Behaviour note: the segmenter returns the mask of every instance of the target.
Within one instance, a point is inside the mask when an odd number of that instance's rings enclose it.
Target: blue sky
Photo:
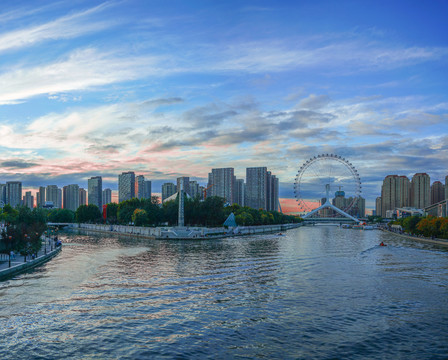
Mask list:
[[[244,177],[246,166],[267,166],[281,180],[281,197],[292,197],[294,177],[300,165],[310,157],[322,153],[336,153],[349,159],[358,170],[364,185],[363,192],[371,208],[385,174],[411,175],[417,172],[428,172],[432,181],[443,180],[448,173],[448,1],[225,1],[90,1],[3,1],[0,16],[0,181],[21,180],[25,187],[53,184],[64,185],[75,183],[84,186],[90,176],[103,175],[105,185],[116,189],[119,172],[132,170],[154,181],[156,192],[161,183],[179,176],[191,176],[205,183],[210,168],[233,166],[238,177]]]

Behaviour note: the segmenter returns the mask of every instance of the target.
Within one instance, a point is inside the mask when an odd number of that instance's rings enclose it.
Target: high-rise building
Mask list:
[[[146,199],[151,199],[152,193],[152,184],[150,180],[145,180],[144,184],[145,192],[144,190],[144,195]]]
[[[6,203],[7,205],[7,185],[5,184],[0,184],[0,206],[3,207]]]
[[[59,201],[58,197],[59,193],[58,190],[59,190],[57,185],[48,185],[45,192],[46,194],[46,202],[51,202],[55,208],[60,208],[59,205]]]
[[[190,190],[189,186],[190,178],[188,177],[180,177],[178,178],[177,179],[177,191],[184,190],[185,193],[189,195],[190,195]]]
[[[69,210],[74,211],[78,210],[80,197],[79,196],[79,186],[76,184],[72,184],[63,187],[63,205],[64,209],[68,209]]]
[[[226,203],[233,204],[234,202],[234,191],[235,183],[234,168],[217,168],[212,170],[212,172],[208,174],[208,182],[209,192],[206,196],[218,196],[225,199]]]
[[[424,173],[418,173],[413,176],[411,183],[411,199],[412,203],[411,206],[415,208],[422,209],[430,205],[431,200],[430,193],[430,178],[428,174]]]
[[[26,193],[25,191],[25,196],[23,198],[23,205],[29,207],[31,209],[33,209],[34,205],[34,196],[31,195],[31,191],[27,191]]]
[[[83,188],[79,188],[79,206],[83,205],[87,205],[87,193],[85,189]]]
[[[393,210],[397,208],[410,206],[410,184],[409,179],[405,176],[392,175],[388,175],[383,181],[381,193],[381,204],[382,202],[381,216],[385,217],[388,210]]]
[[[439,181],[435,181],[431,186],[431,204],[434,204],[443,201],[445,197],[445,188],[443,184]]]
[[[382,199],[381,197],[377,197],[376,199],[375,206],[376,204],[375,209],[375,214],[378,216],[382,216]]]
[[[197,181],[191,181],[189,182],[189,186],[190,194],[191,198],[194,198],[199,197],[200,199],[200,187]]]
[[[13,208],[21,204],[22,200],[22,183],[18,181],[11,181],[6,183],[6,191],[7,203]]]
[[[62,202],[63,198],[62,193],[62,189],[58,188],[57,191],[57,203],[56,207],[60,209],[62,209]]]
[[[173,195],[177,192],[177,187],[175,184],[171,183],[164,183],[162,186],[162,202],[163,202],[168,198]]]
[[[252,167],[246,169],[246,205],[252,208],[259,209],[267,209],[267,167]]]
[[[135,198],[135,173],[133,172],[123,172],[118,178],[119,202],[120,202],[134,198]]]
[[[276,176],[271,174],[271,172],[268,172],[267,179],[267,210],[270,211],[278,211],[279,197],[279,180]]]
[[[104,205],[108,204],[112,202],[112,192],[110,188],[107,188],[103,190],[102,195],[102,204]]]
[[[353,206],[350,208],[348,212],[349,214],[358,218],[361,218],[365,216],[365,200],[363,197],[359,196],[354,202]],[[349,202],[352,202],[353,198],[349,197]]]
[[[97,176],[95,177],[91,177],[88,181],[88,204],[90,205],[92,204],[98,206],[101,212],[102,210],[102,178],[101,176]]]
[[[46,195],[46,188],[40,185],[39,190],[36,194],[36,202],[37,207],[38,207],[42,208],[45,204],[46,198],[45,193]]]
[[[241,206],[245,206],[245,187],[246,187],[243,179],[237,179],[236,178],[235,183],[234,200],[237,204]]]
[[[135,192],[137,196],[138,199],[142,199],[146,198],[145,193],[145,188],[144,183],[145,185],[145,179],[143,175],[140,175],[135,178]]]
[[[448,174],[445,178],[445,199],[448,199]]]

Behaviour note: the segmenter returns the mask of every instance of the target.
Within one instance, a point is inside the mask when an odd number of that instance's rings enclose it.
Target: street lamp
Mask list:
[[[11,254],[12,250],[10,250],[9,255],[9,267],[11,267]],[[12,236],[7,237],[9,238],[9,241],[11,245]]]

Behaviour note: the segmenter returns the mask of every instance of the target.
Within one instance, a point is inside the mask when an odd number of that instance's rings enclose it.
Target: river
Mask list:
[[[355,230],[326,226],[296,228],[280,235],[264,235],[216,240],[174,241],[134,240],[107,235],[67,233],[61,236],[64,244],[61,253],[48,263],[30,272],[0,283],[0,359],[228,359],[232,358],[305,359],[448,359],[448,251],[433,245],[425,245],[384,232]],[[382,240],[388,247],[377,246]]]

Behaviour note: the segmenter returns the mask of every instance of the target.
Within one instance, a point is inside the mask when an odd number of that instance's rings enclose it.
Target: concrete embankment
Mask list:
[[[69,228],[103,233],[116,234],[141,238],[152,239],[214,239],[228,237],[280,232],[301,226],[301,224],[285,224],[257,226],[240,226],[236,228],[228,229],[223,228],[187,227],[158,227],[154,228],[148,227],[142,227],[118,225],[73,224],[70,224]]]
[[[45,254],[43,254],[34,259],[18,264],[15,261],[13,266],[4,268],[3,266],[0,270],[0,280],[5,280],[14,276],[30,270],[45,263],[55,256],[60,252],[62,247],[59,246]]]
[[[446,247],[448,247],[448,240],[435,238],[434,239],[430,238],[421,237],[408,235],[409,234],[403,234],[385,229],[382,229],[382,230],[393,234],[403,238],[409,239],[415,241],[440,245]]]

